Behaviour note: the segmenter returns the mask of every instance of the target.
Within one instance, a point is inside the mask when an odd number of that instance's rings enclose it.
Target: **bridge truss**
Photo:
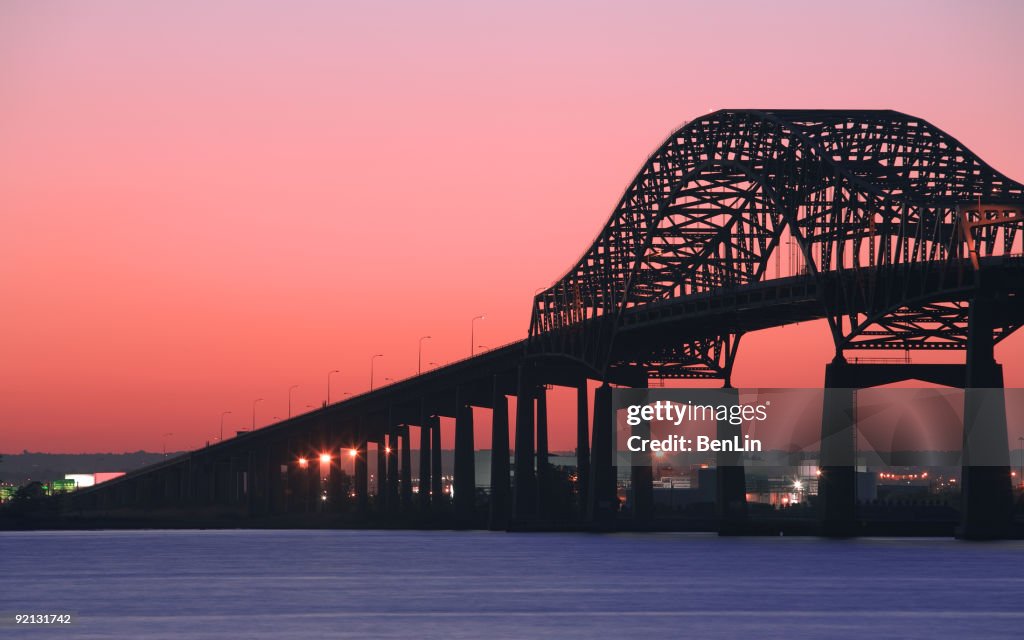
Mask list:
[[[684,315],[672,331],[646,340],[629,339],[629,350],[616,348],[626,332],[643,331],[643,324],[626,322],[631,314],[696,298],[719,298],[757,284],[796,279],[814,284],[822,316],[828,319],[838,359],[847,350],[966,349],[970,300],[982,294],[985,265],[1022,253],[1024,187],[997,172],[952,137],[923,120],[893,111],[721,110],[683,125],[653,153],[626,191],[607,224],[583,256],[561,279],[535,297],[528,346],[529,354],[567,356],[602,374],[615,367],[641,367],[654,377],[729,379],[744,328],[724,323],[710,329],[689,327]],[[993,330],[994,341],[1003,339],[1018,327],[1017,314],[1004,314]]]

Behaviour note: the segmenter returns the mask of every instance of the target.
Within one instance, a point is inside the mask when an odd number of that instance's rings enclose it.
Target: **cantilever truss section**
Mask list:
[[[670,345],[661,336],[645,353],[634,338],[627,358],[615,350],[625,331],[643,331],[643,323],[623,323],[626,317],[643,309],[720,296],[773,280],[794,279],[816,283],[823,316],[828,318],[838,352],[847,349],[961,349],[966,345],[967,301],[978,287],[984,264],[1022,253],[1024,188],[991,168],[952,137],[921,119],[893,111],[720,110],[688,123],[668,138],[649,158],[586,253],[558,282],[535,297],[528,348],[534,355],[556,354],[576,359],[601,372],[616,366],[642,367],[653,375],[672,377],[728,377],[741,329],[725,323],[711,331],[689,330],[684,316]],[[995,332],[997,341],[1017,328],[1009,320]]]

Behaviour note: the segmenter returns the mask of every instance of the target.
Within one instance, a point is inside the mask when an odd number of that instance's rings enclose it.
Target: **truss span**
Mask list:
[[[823,316],[828,318],[838,354],[847,349],[963,348],[968,313],[962,283],[981,280],[978,273],[990,258],[1022,253],[1024,188],[989,166],[955,139],[922,119],[892,111],[772,110],[721,110],[687,123],[656,149],[627,189],[611,217],[584,255],[561,279],[535,297],[528,344],[529,353],[566,355],[602,372],[617,365],[615,343],[626,328],[624,317],[645,307],[735,290],[777,278],[801,278],[821,283]],[[632,350],[631,363],[670,376],[727,378],[742,330],[724,325],[716,336],[691,336],[681,329],[673,344],[658,343],[645,354]],[[1002,327],[997,340],[1017,327]]]

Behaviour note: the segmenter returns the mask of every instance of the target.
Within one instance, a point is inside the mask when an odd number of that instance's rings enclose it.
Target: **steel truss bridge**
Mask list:
[[[969,389],[1004,386],[993,346],[1016,330],[1024,318],[1024,214],[1024,187],[991,168],[954,138],[921,119],[893,111],[805,110],[721,110],[684,124],[649,157],[588,249],[557,282],[535,296],[526,339],[161,463],[67,497],[67,510],[81,514],[115,514],[144,509],[194,513],[225,510],[245,517],[288,516],[341,508],[356,514],[448,513],[457,525],[503,528],[516,523],[566,520],[569,512],[551,502],[546,391],[551,384],[577,388],[578,520],[610,527],[620,522],[613,464],[611,386],[645,387],[652,378],[716,379],[728,389],[742,337],[750,331],[824,318],[831,329],[835,353],[824,354],[826,402],[822,423],[821,532],[842,535],[856,533],[855,475],[849,434],[854,390],[912,378]],[[1011,495],[1008,457],[1006,466],[964,467],[960,536],[997,538],[1006,531]],[[743,467],[720,458],[717,482],[717,512],[721,528],[741,530],[746,513]],[[494,411],[489,498],[482,502],[476,491],[472,407]],[[845,357],[853,351],[922,350],[962,351],[953,364],[861,364]],[[652,518],[651,467],[633,467],[633,522]],[[314,459],[318,452],[341,454],[354,451],[354,476],[347,479],[334,462],[324,477]],[[441,416],[455,419],[454,468],[442,469]],[[412,491],[410,426],[419,427],[418,494]],[[965,427],[965,449],[976,437],[1006,438],[1005,419],[980,435]],[[376,442],[379,474],[371,496],[367,455]],[[454,476],[452,501],[443,493],[442,476]],[[514,419],[514,464],[510,465],[509,434]],[[587,381],[600,382],[590,406]],[[508,396],[517,397],[515,416],[509,416]]]

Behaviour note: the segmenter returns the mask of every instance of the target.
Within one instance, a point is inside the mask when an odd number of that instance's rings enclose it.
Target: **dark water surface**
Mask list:
[[[383,531],[129,531],[0,533],[0,637],[35,638],[468,638],[805,638],[854,638],[1019,637],[1024,630],[1024,542],[977,544],[931,539],[872,539],[833,541],[808,538],[726,538],[686,534],[617,535]],[[75,617],[71,627],[15,626],[14,613],[67,613]]]

